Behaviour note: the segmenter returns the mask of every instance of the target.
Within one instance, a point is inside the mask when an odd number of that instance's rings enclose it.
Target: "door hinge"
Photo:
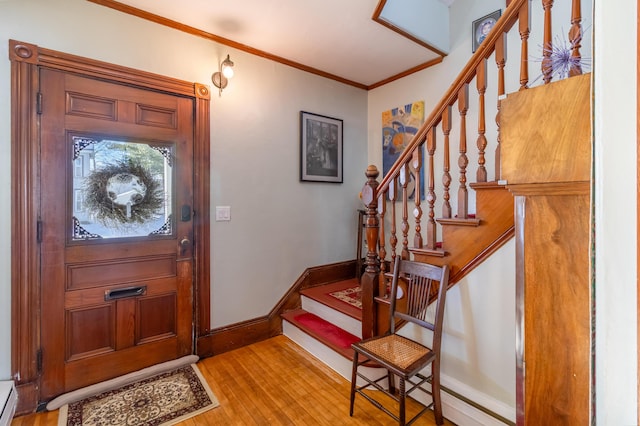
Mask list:
[[[37,353],[36,354],[36,364],[37,372],[38,374],[42,373],[43,361],[43,356],[42,349],[38,349]]]
[[[36,226],[36,234],[37,242],[40,243],[42,242],[43,234],[43,222],[40,220],[38,220]]]
[[[42,99],[43,97],[41,92],[38,92],[36,98],[36,110],[37,114],[42,114]]]

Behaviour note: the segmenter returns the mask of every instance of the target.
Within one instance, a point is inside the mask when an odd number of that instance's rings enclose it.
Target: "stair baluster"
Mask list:
[[[411,167],[413,170],[415,182],[414,198],[415,206],[413,214],[415,219],[414,247],[421,248],[423,245],[423,240],[421,232],[421,224],[422,210],[420,205],[421,203],[421,173],[423,157],[422,156],[422,150],[415,150],[412,157]],[[430,222],[433,215],[430,209]]]
[[[581,55],[580,51],[582,38],[581,17],[581,4],[580,0],[573,0],[572,5],[572,11],[571,28],[569,32],[569,40],[572,50],[571,56],[572,58],[572,65],[569,71],[570,76],[582,75],[582,68],[580,64],[581,60]]]
[[[443,184],[443,203],[442,218],[451,218],[452,212],[450,201],[450,185],[452,180],[450,173],[450,134],[452,127],[451,119],[452,107],[448,106],[443,112],[441,124],[444,137],[443,160],[443,176],[442,180]]]
[[[495,118],[496,128],[497,132],[495,154],[495,180],[499,181],[501,178],[500,162],[501,158],[500,151],[500,115],[501,101],[505,94],[505,80],[504,69],[506,64],[505,49],[505,33],[502,33],[496,43],[495,54],[496,65],[498,71],[497,98],[497,112]]]
[[[409,166],[406,162],[402,168],[400,174],[400,179],[399,181],[402,187],[402,223],[401,227],[402,235],[402,240],[401,259],[409,259],[410,253],[409,254],[408,241],[409,226],[408,217],[408,185],[411,177],[410,174]]]
[[[427,249],[434,250],[436,249],[437,238],[437,234],[434,210],[435,206],[436,197],[434,189],[435,188],[434,169],[434,156],[436,147],[435,132],[435,128],[432,127],[427,134],[428,167],[428,193],[426,198],[428,203],[428,215],[427,238]]]
[[[467,180],[466,175],[466,169],[468,165],[467,148],[466,123],[466,117],[469,107],[468,82],[460,88],[458,95],[458,107],[460,118],[459,152],[458,167],[459,165],[459,180],[457,217],[465,220],[468,216],[468,190],[466,184]]]
[[[398,177],[392,181],[392,182],[388,190],[388,196],[392,211],[391,218],[390,242],[391,248],[391,263],[389,266],[389,270],[392,271],[395,266],[395,262],[397,254],[397,244],[398,240],[397,235],[397,229],[396,222],[397,218],[396,211],[397,191],[398,185]],[[386,198],[384,194],[379,198]]]
[[[379,226],[380,227],[379,236],[378,248],[379,252],[380,268],[380,276],[379,280],[381,283],[384,282],[384,276],[387,271],[386,256],[387,254],[385,244],[385,225],[386,203],[386,197],[378,197]],[[378,295],[383,295],[387,292],[382,290],[381,292],[379,288]]]
[[[520,90],[526,89],[529,81],[528,70],[529,57],[528,52],[528,41],[530,33],[529,22],[529,10],[528,3],[519,8],[519,32],[521,40],[520,76]]]
[[[477,140],[478,156],[478,167],[476,175],[476,182],[487,182],[487,172],[485,166],[485,150],[487,146],[487,140],[485,136],[486,129],[485,122],[485,95],[487,87],[487,61],[485,57],[477,67],[476,76],[476,85],[479,97],[478,98],[479,115],[478,118],[478,136]]]
[[[552,51],[552,14],[553,0],[542,0],[542,3],[544,11],[544,27],[543,50],[543,59],[541,64],[541,68],[545,84],[551,83],[553,71],[551,55]]]

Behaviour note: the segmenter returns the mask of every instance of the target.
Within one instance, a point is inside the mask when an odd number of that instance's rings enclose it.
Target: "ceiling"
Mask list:
[[[318,1],[280,0],[168,0],[88,0],[113,8],[190,32],[208,37],[236,48],[281,62],[363,88],[376,87],[386,82],[441,61],[442,53],[401,34],[404,32],[396,22],[395,31],[372,19],[378,7],[385,4],[385,0],[324,0]],[[454,0],[434,0],[449,6]],[[386,0],[390,2],[407,0]]]

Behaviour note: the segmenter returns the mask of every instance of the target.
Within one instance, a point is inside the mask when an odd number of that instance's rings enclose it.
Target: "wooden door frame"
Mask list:
[[[39,72],[41,68],[63,71],[145,89],[151,89],[178,96],[188,97],[194,99],[194,232],[194,314],[195,323],[194,338],[194,352],[200,354],[208,351],[203,337],[210,333],[210,107],[210,91],[208,86],[189,82],[42,48],[33,44],[9,40],[9,58],[11,62],[11,187],[12,195],[11,218],[12,231],[11,240],[11,325],[12,329],[11,370],[18,392],[18,414],[33,412],[40,401],[39,386],[41,357],[40,338],[40,306],[41,300],[40,245],[38,238],[38,224],[40,207],[39,154],[40,139],[38,110]]]

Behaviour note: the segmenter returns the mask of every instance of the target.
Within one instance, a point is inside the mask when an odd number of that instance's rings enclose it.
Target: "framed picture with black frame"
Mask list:
[[[343,179],[343,120],[313,113],[301,111],[300,116],[300,181],[342,183]]]
[[[484,40],[495,25],[497,21],[501,15],[501,9],[493,12],[476,20],[472,24],[472,52],[475,52],[479,46]]]

